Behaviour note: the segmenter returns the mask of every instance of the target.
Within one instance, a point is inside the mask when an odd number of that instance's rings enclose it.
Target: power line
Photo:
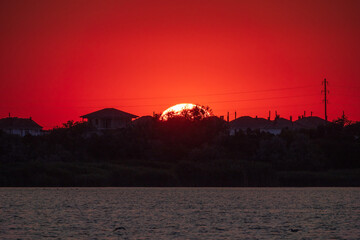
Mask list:
[[[154,97],[134,98],[113,98],[115,99],[128,100],[132,100],[151,99],[156,99],[175,98],[194,97],[212,96],[227,95],[232,95],[250,93],[270,92],[273,91],[281,91],[297,89],[309,88],[315,86],[313,85],[309,85],[307,86],[301,86],[295,87],[281,88],[265,89],[261,90],[245,91],[230,92],[222,93],[201,94],[195,95],[187,95],[179,96],[159,97]]]
[[[283,91],[287,90],[300,89],[313,87],[316,85],[309,85],[305,86],[301,86],[284,88],[280,88],[266,89],[261,90],[243,91],[232,92],[220,93],[203,94],[189,95],[185,95],[179,96],[181,95],[176,96],[156,97],[152,97],[132,98],[117,98],[99,99],[95,99],[92,101],[99,100],[139,100],[158,99],[173,99],[177,98],[194,97],[214,96],[227,95],[234,95],[238,94],[255,93],[266,92],[279,91]]]
[[[235,102],[254,101],[258,101],[269,100],[278,99],[295,98],[302,97],[317,96],[317,94],[310,94],[306,95],[302,95],[290,96],[272,97],[264,98],[242,99],[233,100],[215,101],[210,101],[207,103],[222,103]],[[166,106],[169,104],[140,104],[138,105],[111,105],[114,107],[147,107],[162,106]],[[103,106],[73,106],[76,108],[105,108],[110,106],[106,106],[102,105]],[[9,108],[7,107],[0,107],[1,108]],[[60,107],[60,108],[57,109],[65,109]]]
[[[345,104],[332,103],[331,105],[339,106],[344,107],[350,106],[354,106],[358,107],[359,105],[360,104],[352,103],[347,103],[344,105]]]
[[[295,104],[277,105],[267,106],[249,107],[245,107],[235,108],[238,110],[245,110],[262,109],[278,108],[282,108],[298,106],[300,107],[307,106],[315,106],[323,104],[319,102],[317,103],[311,103],[299,104]],[[230,109],[226,108],[223,108],[219,109],[216,110],[220,111],[227,111]]]
[[[317,96],[317,94],[310,94],[308,95],[303,95],[291,96],[273,97],[264,98],[246,99],[233,100],[215,101],[211,101],[207,103],[219,103],[234,102],[253,101],[260,101],[267,100],[278,99],[295,98],[300,97]],[[117,105],[114,107],[144,107],[163,106],[168,106],[168,104],[150,104],[148,105]],[[107,106],[105,106],[83,106],[80,108],[103,108]]]
[[[351,90],[360,89],[360,87],[354,86],[352,86],[341,84],[332,83],[332,85],[338,88],[349,89]]]
[[[202,94],[184,95],[180,96],[180,95],[176,96],[152,97],[148,97],[126,98],[109,98],[87,99],[77,99],[80,101],[100,101],[121,100],[144,100],[165,99],[175,99],[179,98],[198,97],[214,96],[229,95],[234,95],[241,94],[254,93],[271,92],[282,91],[308,88],[316,86],[314,85],[304,85],[306,86],[301,86],[282,88],[275,88],[258,90],[242,91],[228,92],[218,93]],[[38,101],[51,101],[56,100],[58,99],[35,99]],[[70,99],[66,99],[67,101],[72,100]],[[17,100],[20,101],[24,101],[22,100]]]
[[[291,96],[275,97],[264,98],[250,99],[233,100],[218,101],[208,102],[211,103],[219,103],[234,102],[251,101],[258,101],[265,100],[280,99],[291,98],[304,97],[313,96],[317,96],[317,94],[311,94],[309,95],[303,95]]]
[[[359,98],[360,96],[360,95],[356,95],[342,94],[333,94],[331,95],[335,97],[336,96],[345,96],[351,98]]]

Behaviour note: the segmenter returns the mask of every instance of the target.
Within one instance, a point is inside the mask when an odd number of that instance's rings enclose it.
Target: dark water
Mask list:
[[[360,188],[205,188],[44,188],[0,188],[0,239],[37,239],[41,238],[72,239],[256,239],[281,239],[360,239]]]

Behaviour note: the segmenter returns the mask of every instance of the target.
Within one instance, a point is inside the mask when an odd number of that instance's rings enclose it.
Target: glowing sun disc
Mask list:
[[[165,110],[160,117],[160,120],[164,120],[166,121],[168,117],[167,115],[171,112],[174,113],[174,116],[180,116],[183,110],[190,110],[196,107],[203,109],[201,106],[190,103],[182,103],[173,106]],[[206,112],[206,114],[205,114],[207,117],[210,116],[210,113],[205,110]]]

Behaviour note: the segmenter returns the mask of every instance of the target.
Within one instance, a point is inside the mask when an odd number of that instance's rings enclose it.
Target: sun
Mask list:
[[[200,111],[196,111],[199,112],[202,116],[203,117],[210,117],[211,115],[211,113],[206,109],[202,106],[196,104],[188,103],[183,103],[175,105],[171,107],[170,107],[163,112],[160,117],[160,120],[164,121],[168,120],[170,114],[173,116],[182,116],[184,112],[188,111],[191,115],[191,110],[193,110],[197,108]]]

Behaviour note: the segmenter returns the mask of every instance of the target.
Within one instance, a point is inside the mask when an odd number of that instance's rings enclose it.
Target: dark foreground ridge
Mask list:
[[[123,129],[103,131],[95,130],[87,124],[70,122],[46,135],[21,137],[0,132],[0,187],[25,186],[47,186],[51,187],[76,186],[217,186],[360,186],[360,123],[346,124],[340,120],[311,129],[284,128],[278,136],[265,131],[255,130],[238,130],[231,134],[229,124],[215,117],[207,118],[198,121],[176,118],[163,122],[151,117],[135,122]]]

